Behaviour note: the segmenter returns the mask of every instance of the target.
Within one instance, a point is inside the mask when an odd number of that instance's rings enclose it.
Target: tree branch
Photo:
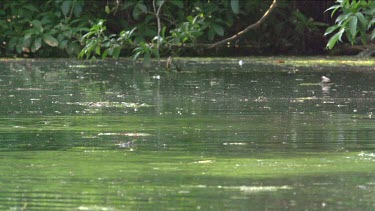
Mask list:
[[[231,37],[225,39],[215,43],[209,46],[208,48],[213,48],[226,43],[233,40],[237,39],[242,36],[249,31],[258,27],[259,27],[277,6],[277,0],[273,0],[273,2],[270,6],[269,8],[259,20],[255,23],[249,26],[243,30],[239,32]]]
[[[161,37],[160,38],[161,28],[161,23],[159,15],[160,13],[161,8],[165,1],[164,0],[162,1],[161,2],[158,8],[156,6],[156,0],[153,0],[153,6],[155,14],[157,21],[158,30],[157,31],[157,50],[158,58],[160,57],[159,52]]]

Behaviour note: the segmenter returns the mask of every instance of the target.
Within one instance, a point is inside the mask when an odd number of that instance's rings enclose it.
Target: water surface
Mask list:
[[[221,59],[207,62],[190,60],[183,64],[183,71],[145,70],[126,61],[87,62],[72,60],[43,60],[9,61],[0,63],[0,200],[0,210],[239,210],[292,209],[296,210],[345,209],[371,210],[375,208],[375,97],[375,73],[371,67],[340,67],[328,66],[298,67],[286,64],[264,64],[246,59],[242,68],[235,59]],[[320,75],[328,75],[333,81],[332,85],[319,85]]]

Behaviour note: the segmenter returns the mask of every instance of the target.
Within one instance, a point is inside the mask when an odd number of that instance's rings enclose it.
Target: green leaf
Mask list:
[[[183,1],[179,0],[172,0],[174,1],[170,1],[170,3],[176,6],[180,9],[183,9],[184,6]]]
[[[135,62],[137,60],[141,53],[139,50],[138,52],[137,52],[132,56],[133,58],[133,62]]]
[[[38,37],[35,39],[34,40],[31,47],[31,51],[34,52],[35,52],[40,49],[42,44],[42,40],[41,37]]]
[[[295,11],[294,13],[293,11],[293,15],[300,21],[304,23],[306,23],[308,20],[308,18],[302,13],[298,11]]]
[[[105,8],[105,12],[108,14],[110,14],[110,9],[108,5],[106,5]]]
[[[73,9],[73,13],[75,17],[80,17],[81,14],[83,10],[83,7],[84,1],[75,1],[74,7]]]
[[[353,37],[351,38],[355,38],[357,30],[357,23],[358,21],[357,16],[352,16],[352,17],[349,23],[349,27],[350,35]]]
[[[324,11],[326,12],[330,10],[333,10],[331,14],[331,18],[332,18],[335,12],[340,8],[341,8],[341,5],[334,5],[332,6],[326,10]]]
[[[58,46],[58,42],[56,38],[55,38],[49,34],[43,34],[43,41],[48,45],[52,47],[54,47]]]
[[[361,33],[361,42],[365,45],[369,44],[368,43],[368,38],[366,33]],[[352,43],[353,45],[353,42]]]
[[[220,36],[224,36],[224,28],[222,26],[215,24],[213,24],[213,28],[217,35],[218,34]]]
[[[343,22],[349,18],[349,16],[353,15],[350,13],[346,14],[342,14],[337,17],[335,21],[335,23],[336,23],[340,26],[341,26]]]
[[[341,40],[342,35],[345,30],[344,28],[341,28],[341,30],[332,36],[329,40],[326,47],[327,49],[331,50],[338,41],[339,40]]]
[[[121,52],[121,48],[119,47],[115,47],[113,51],[112,57],[115,58],[119,58],[120,52]]]
[[[359,20],[362,25],[363,26],[365,27],[363,28],[367,28],[368,22],[362,13],[358,12],[357,11],[356,16]]]
[[[34,29],[35,27],[36,31],[36,35],[38,32],[38,34],[43,32],[43,28],[41,22],[38,20],[32,20],[31,23]]]
[[[95,53],[98,55],[101,55],[101,50],[100,45],[97,45],[95,49]]]
[[[369,21],[367,29],[371,28],[375,23],[375,17],[370,20],[372,21]]]
[[[17,44],[18,38],[17,37],[14,37],[10,38],[9,42],[7,47],[8,47],[9,50],[13,50]]]
[[[66,49],[68,42],[68,40],[62,40],[59,44],[59,48],[62,49]]]
[[[147,68],[151,67],[151,57],[150,53],[146,52],[148,53],[145,53],[143,60],[143,66]]]
[[[208,38],[211,42],[214,38],[215,34],[215,30],[212,28],[210,28],[207,33]]]
[[[78,54],[81,50],[80,44],[79,46],[77,43],[72,43],[68,45],[65,50],[68,55],[73,56],[74,54],[74,56],[78,55]]]
[[[141,2],[137,3],[133,10],[132,15],[135,20],[137,20],[141,17],[140,16],[142,13],[145,14],[147,13],[147,8],[145,4]]]
[[[31,38],[25,38],[27,39],[23,39],[23,48],[29,48],[31,44],[32,40]]]
[[[62,3],[61,8],[61,10],[64,16],[67,16],[70,10],[72,2],[72,0],[66,0]]]
[[[239,0],[231,0],[230,5],[231,3],[231,8],[234,14],[238,14],[239,12]]]
[[[18,54],[21,54],[23,50],[23,39],[19,39],[16,46],[16,50]]]
[[[39,11],[34,5],[30,4],[24,4],[22,7],[31,11],[32,12],[39,12]]]
[[[102,57],[102,59],[108,58],[107,57],[109,53],[109,50],[107,49],[103,52]]]

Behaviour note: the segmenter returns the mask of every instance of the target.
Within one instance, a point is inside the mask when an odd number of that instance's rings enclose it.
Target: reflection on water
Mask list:
[[[315,69],[265,65],[244,61],[244,66],[239,66],[237,60],[223,60],[209,64],[190,61],[185,63],[183,72],[143,70],[124,61],[93,62],[52,60],[5,62],[0,64],[0,161],[0,210],[128,210],[135,209],[166,210],[246,210],[250,207],[257,209],[371,209],[375,207],[375,155],[375,123],[373,114],[375,106],[374,72],[355,69],[338,72],[335,68],[321,67]],[[320,85],[320,77],[329,73],[333,83]]]

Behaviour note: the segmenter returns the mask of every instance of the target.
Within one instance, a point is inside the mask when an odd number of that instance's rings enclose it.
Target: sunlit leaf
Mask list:
[[[58,42],[56,38],[55,38],[49,34],[43,34],[43,41],[48,45],[52,47],[54,47],[58,46]]]
[[[110,13],[110,9],[108,5],[106,5],[105,7],[105,11],[108,15]]]
[[[334,46],[338,41],[339,40],[340,40],[344,31],[345,31],[344,28],[342,29],[331,37],[328,42],[326,48],[330,50],[330,48],[331,50]]]
[[[350,15],[351,17],[351,14],[349,13],[347,14],[342,14],[336,18],[335,23],[337,23],[340,27],[343,23],[343,22],[347,20]]]
[[[332,18],[337,10],[343,6],[340,5],[334,5],[332,6],[326,10],[324,11],[326,12],[330,10],[333,10],[331,14],[331,18]]]

